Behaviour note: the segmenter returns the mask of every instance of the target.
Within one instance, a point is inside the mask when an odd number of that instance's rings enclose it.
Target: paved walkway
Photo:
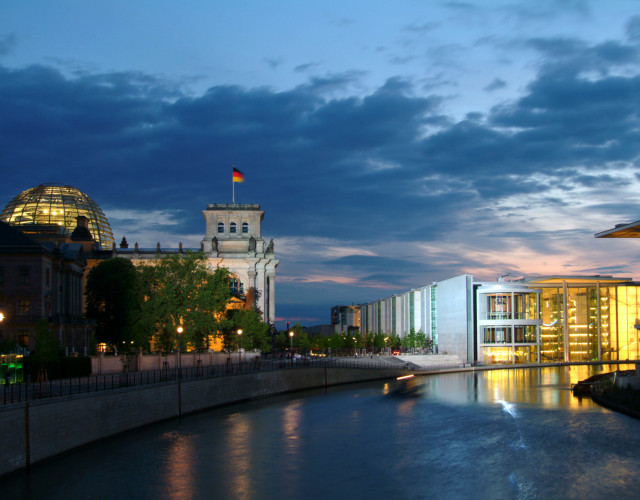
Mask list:
[[[464,365],[457,355],[440,355],[436,354],[426,355],[418,355],[404,354],[406,355],[388,356],[384,356],[374,355],[342,357],[336,358],[341,360],[361,363],[370,363],[378,365],[382,363],[386,363],[393,366],[408,364],[415,369],[423,369],[458,368]]]

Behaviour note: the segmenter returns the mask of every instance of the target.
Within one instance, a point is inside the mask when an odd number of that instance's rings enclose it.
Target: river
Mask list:
[[[396,395],[397,381],[360,384],[273,398],[211,410],[131,432],[80,449],[32,467],[31,471],[12,475],[0,481],[0,497],[35,499],[353,499],[473,499],[634,498],[640,491],[640,421],[599,407],[588,399],[580,400],[572,396],[569,385],[600,371],[611,371],[616,367],[573,366],[465,372],[412,379],[417,392]]]

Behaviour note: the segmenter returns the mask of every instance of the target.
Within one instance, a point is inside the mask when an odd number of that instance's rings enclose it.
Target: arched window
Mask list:
[[[242,233],[248,233],[249,229],[249,225],[248,222],[243,222],[242,225]]]
[[[224,223],[223,222],[219,222],[218,225],[218,233],[224,233],[225,229]]]
[[[234,277],[231,277],[229,281],[229,287],[231,294],[235,296],[244,294],[244,290],[243,283],[238,279]]]
[[[237,226],[235,222],[231,222],[230,225],[230,233],[236,233],[236,228]]]

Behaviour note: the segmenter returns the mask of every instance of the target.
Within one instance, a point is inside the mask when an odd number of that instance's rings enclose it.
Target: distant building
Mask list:
[[[640,326],[640,285],[629,278],[618,278],[610,276],[550,276],[508,281],[501,279],[495,282],[474,282],[472,275],[462,275],[362,305],[362,333],[383,333],[404,337],[412,330],[421,331],[431,337],[438,353],[455,354],[464,362],[482,364],[508,364],[611,360],[640,360],[638,333]]]
[[[79,243],[55,243],[39,242],[4,222],[0,222],[0,311],[4,317],[0,325],[0,337],[4,340],[14,340],[26,348],[34,349],[37,323],[45,319],[60,342],[61,348],[87,348],[87,325],[82,315],[83,293],[83,277],[86,261],[84,250]]]
[[[324,324],[322,325],[315,325],[311,326],[303,327],[306,332],[310,335],[315,336],[324,336],[328,337],[335,333],[334,329],[334,325],[328,324]]]
[[[360,305],[354,305],[348,306],[338,305],[331,308],[331,322],[334,332],[338,333],[351,331],[360,330],[361,321],[360,314]]]

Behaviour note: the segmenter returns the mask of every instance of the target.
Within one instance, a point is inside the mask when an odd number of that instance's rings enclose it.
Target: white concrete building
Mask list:
[[[610,276],[550,276],[508,281],[501,279],[495,282],[474,282],[472,275],[462,275],[361,305],[361,333],[381,333],[403,337],[414,331],[421,331],[432,338],[435,350],[440,354],[456,354],[463,362],[482,364],[510,364],[610,360],[640,360],[640,285],[629,278],[618,278]]]

